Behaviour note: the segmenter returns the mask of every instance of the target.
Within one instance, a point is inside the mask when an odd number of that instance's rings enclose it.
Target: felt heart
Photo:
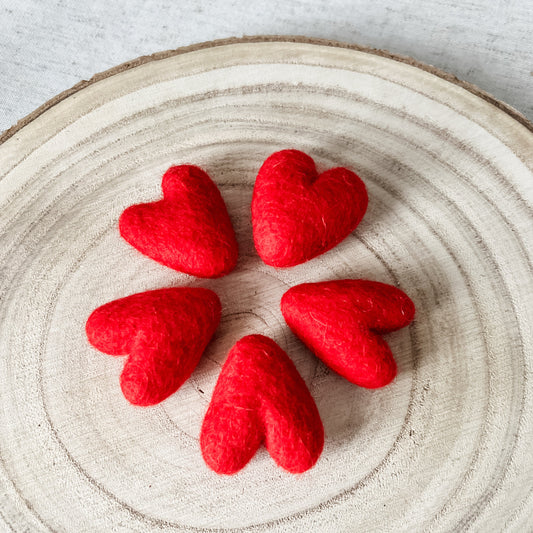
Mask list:
[[[204,171],[197,167],[188,165],[170,167],[162,178],[163,199],[153,203],[140,204],[131,206],[124,211],[119,220],[119,227],[122,237],[139,251],[162,264],[179,271],[196,276],[206,278],[220,277],[230,272],[237,264],[238,250],[234,232],[226,207],[217,186]]]
[[[258,253],[265,263],[277,267],[290,267],[304,262],[333,248],[355,229],[365,214],[368,203],[368,197],[364,183],[354,172],[342,167],[331,169],[318,175],[312,158],[302,152],[295,150],[283,150],[268,157],[259,171],[255,184],[252,202],[252,218],[254,242]]]
[[[202,454],[209,467],[219,474],[232,474],[243,468],[250,461],[263,441],[272,457],[278,465],[292,473],[304,472],[315,464],[323,448],[324,434],[322,423],[315,403],[297,369],[284,351],[272,340],[261,335],[250,335],[237,342],[231,350],[219,376],[207,413],[203,422],[200,439]]]
[[[94,347],[105,353],[117,356],[129,354],[120,378],[120,384],[124,395],[129,402],[135,405],[147,406],[159,403],[175,392],[188,378],[198,363],[220,320],[221,308],[218,296],[211,290],[200,288],[169,288],[139,293],[107,303],[93,311],[86,323],[87,338]]]
[[[291,330],[328,366],[351,382],[367,388],[376,388],[384,386],[393,380],[396,375],[397,367],[388,344],[381,338],[381,334],[397,330],[406,326],[413,320],[415,312],[414,304],[407,295],[395,287],[378,282],[363,280],[338,280],[327,282],[301,284],[290,289],[283,295],[281,302],[281,311]]]

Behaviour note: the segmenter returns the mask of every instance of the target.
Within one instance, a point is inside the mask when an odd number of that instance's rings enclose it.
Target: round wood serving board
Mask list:
[[[523,117],[489,96],[434,69],[382,52],[304,39],[258,38],[218,42],[143,58],[104,73],[49,102],[0,138],[0,524],[15,531],[381,531],[525,531],[533,522],[532,274],[533,128]],[[218,477],[202,461],[197,435],[221,366],[232,343],[250,332],[271,335],[291,356],[316,399],[326,431],[325,449],[315,468],[298,477],[278,469],[264,448],[240,474]],[[124,361],[97,352],[85,341],[84,324],[92,309],[104,303],[139,291],[183,284],[213,288],[223,301],[223,318],[217,334],[191,379],[173,397],[153,408],[135,408],[124,400],[117,381]],[[320,170],[339,165],[354,169],[368,185],[370,208],[356,232],[328,254],[295,268],[278,270],[263,265],[254,251],[249,210],[254,178],[263,160],[273,151],[293,147],[311,154]],[[410,295],[418,308],[413,326],[387,336],[401,371],[392,385],[380,390],[362,390],[329,371],[289,332],[279,312],[279,301],[286,288],[298,283],[350,277],[394,283]],[[119,237],[116,220],[127,205],[160,198],[160,176],[171,164],[194,163],[206,169],[221,189],[238,236],[241,258],[235,271],[223,279],[204,281],[174,272],[143,256]]]

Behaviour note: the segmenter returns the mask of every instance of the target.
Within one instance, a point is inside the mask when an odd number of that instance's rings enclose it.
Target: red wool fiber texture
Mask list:
[[[367,209],[368,197],[364,183],[355,173],[343,167],[333,168],[318,175],[313,159],[301,151],[293,150],[284,150],[275,153],[268,157],[260,169],[255,183],[252,202],[252,218],[254,242],[257,252],[266,264],[277,267],[289,267],[303,263],[333,248],[351,233],[361,221]]]
[[[201,431],[200,442],[204,460],[211,469],[220,474],[232,474],[245,467],[263,442],[276,463],[290,473],[302,473],[315,464],[323,449],[324,431],[317,407],[296,367],[284,351],[272,340],[261,335],[250,335],[237,342],[231,350],[219,376]]]
[[[281,311],[290,328],[326,365],[351,382],[362,387],[375,388],[385,386],[393,380],[397,372],[397,367],[390,348],[380,335],[406,327],[413,319],[415,314],[415,306],[409,297],[398,288],[379,282],[364,280],[338,280],[325,282],[301,284],[290,289],[283,295],[281,302]]]
[[[120,379],[121,388],[126,399],[134,405],[147,406],[159,403],[175,392],[189,377],[197,365],[202,354],[219,324],[221,312],[221,306],[218,296],[211,290],[200,288],[168,288],[136,294],[110,302],[93,311],[86,323],[86,332],[89,342],[100,351],[115,356],[129,355],[124,366]]]
[[[119,232],[125,240],[142,253],[160,263],[178,271],[204,278],[216,278],[227,274],[236,266],[238,255],[237,244],[233,228],[224,202],[216,185],[202,169],[191,165],[183,165],[170,167],[164,175],[162,181],[163,200],[131,206],[124,210],[119,220]]]

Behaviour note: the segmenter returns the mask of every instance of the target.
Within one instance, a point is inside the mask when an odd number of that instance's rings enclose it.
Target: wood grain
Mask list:
[[[375,531],[527,530],[532,521],[533,470],[532,367],[532,271],[533,127],[516,113],[478,90],[405,58],[333,43],[251,38],[168,52],[120,66],[57,97],[4,135],[0,147],[0,353],[0,487],[0,519],[14,531]],[[203,465],[197,439],[200,426],[224,356],[237,338],[250,333],[269,334],[291,355],[317,402],[326,429],[326,448],[315,468],[300,477],[279,471],[264,450],[236,477],[218,477]],[[210,287],[220,295],[224,307],[221,328],[191,380],[169,400],[152,409],[133,408],[122,398],[117,380],[123,361],[92,351],[84,337],[84,322],[93,308],[109,300],[143,290],[184,284]],[[300,148],[313,156],[321,169],[341,164],[356,170],[367,184],[370,198],[369,212],[354,234],[328,254],[292,269],[276,270],[261,264],[252,245],[249,206],[254,179],[261,162],[275,149]],[[398,285],[414,299],[418,312],[413,327],[388,336],[401,371],[391,387],[374,391],[359,389],[331,373],[290,334],[279,312],[279,298],[292,284],[345,277],[365,277]],[[118,237],[117,217],[128,204],[159,198],[160,175],[169,165],[188,162],[203,166],[220,186],[238,235],[241,259],[234,274],[209,282],[174,273],[137,253]]]

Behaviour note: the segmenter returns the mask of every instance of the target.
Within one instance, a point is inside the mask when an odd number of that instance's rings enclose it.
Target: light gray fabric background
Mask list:
[[[51,97],[96,73],[138,56],[212,39],[255,34],[295,34],[332,39],[387,49],[437,66],[481,87],[533,119],[533,3],[529,0],[328,0],[236,0],[226,1],[204,0],[136,0],[132,1],[0,0],[0,131],[8,128]]]

